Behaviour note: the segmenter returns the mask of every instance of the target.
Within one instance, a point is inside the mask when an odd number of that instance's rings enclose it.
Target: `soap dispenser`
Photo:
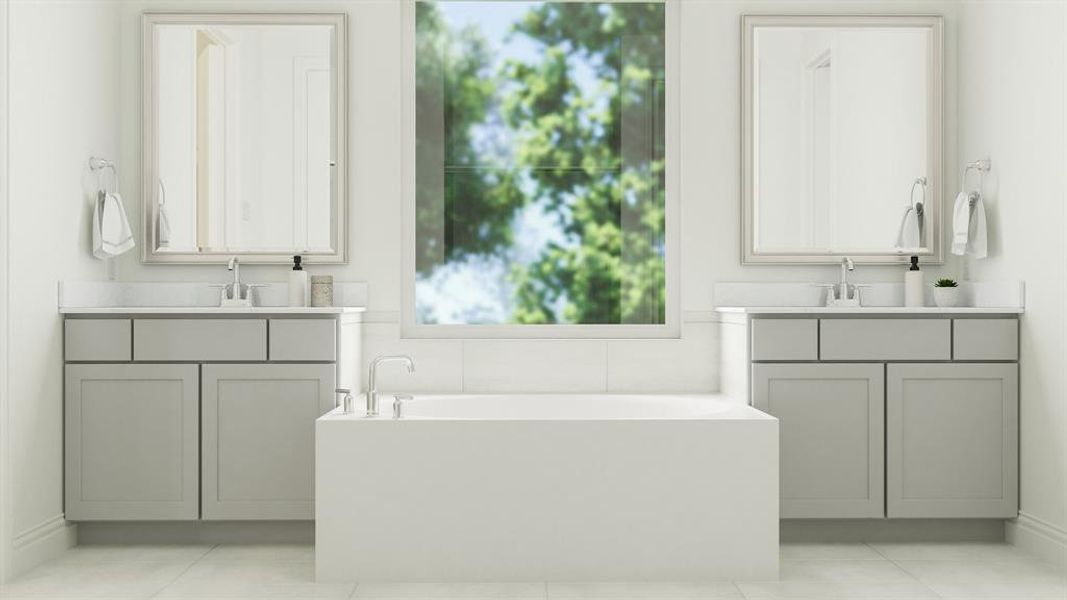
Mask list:
[[[308,306],[309,292],[309,280],[308,273],[302,269],[302,256],[297,255],[293,257],[294,265],[289,275],[288,286],[288,304],[292,307],[303,307]]]
[[[905,288],[904,298],[906,307],[920,307],[924,306],[924,277],[918,265],[919,260],[918,256],[910,256],[910,268],[905,272],[904,280]]]

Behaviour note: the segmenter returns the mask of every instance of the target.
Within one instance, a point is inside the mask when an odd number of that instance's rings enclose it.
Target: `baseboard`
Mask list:
[[[171,521],[149,522],[80,522],[78,532],[78,544],[204,544],[237,543],[253,544],[262,543],[314,543],[314,521]]]
[[[782,542],[838,543],[861,542],[982,542],[999,542],[1005,539],[1004,521],[996,519],[785,519],[780,522],[780,538]]]
[[[1067,530],[1028,514],[1020,511],[1019,518],[1005,523],[1005,538],[1010,543],[1024,549],[1046,561],[1062,567],[1067,568]]]
[[[47,561],[57,557],[77,543],[77,526],[66,521],[64,516],[60,514],[37,525],[17,535],[13,541],[12,546],[11,569],[8,577],[13,578]]]

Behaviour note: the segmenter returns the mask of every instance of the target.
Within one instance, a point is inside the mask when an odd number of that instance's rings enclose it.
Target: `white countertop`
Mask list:
[[[59,313],[69,315],[93,315],[110,314],[115,315],[138,314],[169,315],[217,315],[266,314],[297,314],[320,315],[334,315],[356,313],[361,313],[367,310],[363,307],[298,307],[276,306],[238,307],[197,306],[193,307],[171,306],[159,307],[137,306],[127,306],[123,307],[61,307]]]
[[[746,314],[828,314],[903,315],[994,314],[1022,314],[1025,309],[1018,307],[912,307],[893,306],[879,307],[875,306],[859,307],[792,306],[747,306],[745,307],[718,307],[714,310],[723,313]]]

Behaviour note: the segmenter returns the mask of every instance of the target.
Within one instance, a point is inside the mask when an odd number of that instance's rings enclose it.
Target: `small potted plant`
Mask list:
[[[959,301],[959,291],[958,282],[952,279],[946,278],[942,278],[937,280],[934,286],[934,296],[935,302],[938,307],[954,307],[958,305]]]

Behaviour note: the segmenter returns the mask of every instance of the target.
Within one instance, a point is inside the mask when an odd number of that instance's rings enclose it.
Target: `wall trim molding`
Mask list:
[[[9,379],[8,374],[9,342],[9,240],[9,109],[10,87],[9,83],[10,5],[9,0],[0,0],[0,583],[6,582],[12,573],[11,562],[12,551],[10,530],[12,521],[10,473],[9,418]]]
[[[1067,530],[1021,510],[1018,519],[1005,522],[1005,538],[1009,543],[1026,550],[1044,560],[1062,567],[1067,567]]]
[[[57,556],[77,543],[77,525],[66,521],[64,514],[58,514],[20,533],[13,539],[11,547],[11,562],[9,576],[12,578],[33,568],[40,564]]]

